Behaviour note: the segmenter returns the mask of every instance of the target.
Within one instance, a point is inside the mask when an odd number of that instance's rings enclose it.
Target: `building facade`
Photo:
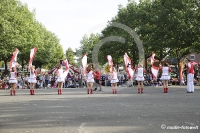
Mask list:
[[[186,58],[190,59],[192,62],[196,62],[200,63],[200,53],[196,54],[198,53],[193,53],[189,54]]]

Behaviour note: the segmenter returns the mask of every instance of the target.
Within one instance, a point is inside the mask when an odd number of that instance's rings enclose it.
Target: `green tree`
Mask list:
[[[101,56],[105,57],[106,55],[110,54],[113,56],[113,60],[115,64],[119,64],[123,63],[123,56],[125,52],[131,57],[135,64],[138,62],[139,56],[138,52],[138,48],[135,42],[133,37],[124,29],[113,27],[109,26],[114,22],[121,23],[127,26],[133,30],[137,27],[137,18],[136,20],[137,14],[137,4],[133,1],[129,1],[129,4],[125,7],[119,6],[118,13],[108,24],[106,28],[102,30],[102,35],[101,39],[113,36],[118,37],[119,41],[122,38],[126,39],[124,43],[111,41],[106,43],[102,46],[100,50]],[[102,58],[104,59],[99,62],[102,64],[103,64],[108,61],[107,60],[106,58]]]
[[[31,21],[33,20],[31,19],[34,15],[33,13],[29,12],[27,7],[23,5],[18,1],[13,0],[7,1],[9,0],[2,0],[1,2],[1,6],[0,10],[1,14],[0,19],[1,30],[0,37],[0,50],[1,60],[3,60],[5,64],[5,68],[7,71],[7,62],[11,60],[10,59],[15,48],[19,48],[20,52],[22,50],[21,48],[24,42],[26,41],[24,39],[26,24]]]
[[[118,42],[113,42],[111,41],[102,46],[100,53],[105,56],[106,54],[111,53],[119,61],[125,51],[128,53],[134,62],[137,62],[138,58],[138,51],[134,41],[127,33],[120,29],[114,27],[110,27],[110,23],[115,22],[122,23],[135,30],[140,38],[142,40],[145,52],[145,58],[149,57],[149,56],[153,50],[159,58],[159,60],[164,58],[168,55],[173,56],[179,59],[188,54],[192,51],[199,51],[199,23],[199,4],[197,1],[179,0],[175,1],[171,0],[165,1],[167,0],[141,0],[139,4],[137,4],[133,1],[130,0],[126,7],[119,6],[118,14],[109,22],[107,27],[102,30],[102,34],[101,39],[111,36],[117,36],[125,38],[125,45],[123,45]]]
[[[89,37],[86,35],[84,35],[81,41],[80,40],[81,46],[77,49],[76,50],[76,55],[78,59],[77,62],[78,60],[78,64],[76,64],[80,66],[81,64],[81,60],[83,56],[83,55],[87,53],[88,58],[87,62],[88,60],[88,64],[91,63],[92,63],[92,52],[95,45],[99,42],[100,34],[94,34],[92,33]]]
[[[69,60],[70,64],[74,65],[75,66],[76,66],[75,57],[75,52],[69,47],[66,51],[66,58]]]
[[[35,19],[35,11],[30,12],[27,5],[23,5],[20,1],[16,0],[2,0],[0,6],[0,10],[1,14],[0,19],[0,60],[4,61],[6,69],[7,67],[7,62],[9,62],[13,52],[17,47],[19,49],[18,60],[20,64],[21,64],[23,68],[25,64],[28,64],[30,56],[30,51],[33,47],[37,47],[37,52],[34,59],[33,64],[37,67],[42,67],[42,66],[47,68],[56,64],[60,61],[58,60],[64,58],[64,52],[62,47],[60,44],[58,37],[53,33],[49,31],[40,23]]]

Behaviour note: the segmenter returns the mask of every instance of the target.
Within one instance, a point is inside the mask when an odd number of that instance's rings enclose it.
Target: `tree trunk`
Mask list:
[[[116,70],[117,69],[116,71],[118,72],[118,57],[117,60]]]
[[[145,62],[144,66],[145,64],[145,68],[147,71],[147,64],[148,66],[147,58],[145,58],[144,62]]]
[[[177,73],[179,76],[180,78],[180,58],[177,58],[177,62],[178,64],[177,63],[176,68]],[[178,67],[177,69],[177,65],[178,65]]]
[[[7,61],[8,60],[4,59],[4,63],[5,69],[4,74],[8,74],[8,72]]]
[[[21,65],[22,67],[22,72],[24,69],[24,60],[23,62],[24,59],[22,55]]]
[[[163,58],[163,52],[161,47],[160,52],[160,60],[164,59]]]

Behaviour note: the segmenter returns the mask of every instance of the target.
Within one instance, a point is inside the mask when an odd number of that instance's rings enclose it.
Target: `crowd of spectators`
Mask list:
[[[185,66],[182,73],[182,82],[180,83],[179,73],[179,69],[175,69],[174,67],[172,74],[171,72],[171,78],[169,82],[169,85],[186,85],[187,83],[187,79],[186,66]],[[144,75],[145,80],[144,83],[145,86],[162,86],[162,81],[160,79],[161,75],[160,71],[158,74],[158,78],[156,79],[154,79],[150,70],[147,70],[145,74]],[[120,72],[119,71],[118,76],[119,81],[118,86],[133,86],[137,85],[137,81],[135,80],[136,76],[135,74],[131,83],[129,79],[128,81],[128,77],[126,73],[124,72]],[[195,66],[194,81],[194,85],[200,86],[200,64],[196,64]],[[107,74],[101,75],[102,85],[109,86],[110,86],[109,79]]]
[[[41,88],[56,88],[56,75],[46,73],[42,73],[37,75],[37,77],[36,89]],[[63,85],[64,88],[71,88],[84,87],[86,86],[86,82],[85,81],[84,76],[78,73],[74,73],[74,75],[65,78],[65,81]],[[133,86],[137,85],[137,81],[135,80],[136,76],[135,74],[132,81],[129,80],[128,76],[124,71],[120,71],[119,73],[118,71],[118,77],[119,81],[118,86]],[[147,86],[162,86],[162,82],[163,81],[159,80],[160,76],[158,73],[158,79],[153,79],[152,74],[149,70],[147,70],[144,76],[145,78],[144,85]],[[17,81],[18,79],[17,88],[25,89],[29,89],[28,76],[28,74],[18,74]],[[180,71],[178,70],[176,71],[173,71],[171,74],[171,78],[169,82],[169,85],[180,85],[179,73],[177,71]],[[0,84],[0,90],[1,88],[5,89],[9,88],[9,82],[8,84],[9,78],[9,76],[7,75],[1,75]],[[194,84],[195,85],[200,85],[200,64],[196,64],[198,65],[195,65]],[[100,83],[103,86],[110,86],[109,75],[107,74],[101,74]],[[186,85],[187,81],[186,70],[186,66],[183,70],[183,74],[182,83],[181,85]]]

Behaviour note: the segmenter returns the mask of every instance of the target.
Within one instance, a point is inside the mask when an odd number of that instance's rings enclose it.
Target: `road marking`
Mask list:
[[[79,133],[86,133],[88,132],[84,131],[84,126],[88,123],[81,123],[81,126],[80,124],[78,131],[79,129]]]

